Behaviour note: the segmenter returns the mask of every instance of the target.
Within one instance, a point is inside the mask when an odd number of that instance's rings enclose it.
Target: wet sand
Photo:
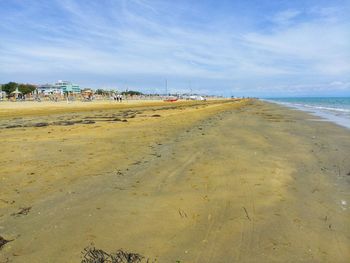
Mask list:
[[[350,201],[350,131],[327,122],[312,121],[315,117],[302,112],[255,100],[235,101],[186,102],[170,103],[154,102],[120,106],[92,104],[85,108],[63,107],[46,109],[26,107],[19,110],[0,109],[0,237],[9,241],[0,247],[0,262],[82,262],[85,247],[94,247],[111,253],[120,249],[141,254],[152,262],[348,262],[350,257],[350,213],[348,205]]]

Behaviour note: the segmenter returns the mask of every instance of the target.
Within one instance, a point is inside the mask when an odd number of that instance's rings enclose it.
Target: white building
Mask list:
[[[81,93],[81,89],[79,85],[74,84],[68,81],[63,81],[61,80],[55,83],[55,85],[56,88],[61,88],[63,93]]]
[[[0,100],[2,100],[6,98],[6,92],[5,91],[1,91],[0,89]]]
[[[54,94],[58,95],[62,95],[65,93],[78,93],[78,95],[81,91],[79,85],[73,84],[71,82],[67,81],[60,81],[62,80],[58,81],[54,84],[49,84],[39,85],[37,89],[39,94],[44,95],[50,95]]]
[[[53,95],[51,94],[62,95],[63,93],[63,88],[55,85],[49,84],[45,84],[43,85],[39,85],[37,89],[39,95]]]

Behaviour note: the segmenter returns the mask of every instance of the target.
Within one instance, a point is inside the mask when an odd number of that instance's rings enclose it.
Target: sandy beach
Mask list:
[[[306,113],[265,102],[247,99],[241,100],[164,102],[154,101],[116,104],[111,102],[70,104],[10,103],[0,104],[0,262],[81,262],[94,247],[108,254],[121,250],[136,253],[143,257],[142,262],[208,262],[350,262],[350,130],[322,121]]]

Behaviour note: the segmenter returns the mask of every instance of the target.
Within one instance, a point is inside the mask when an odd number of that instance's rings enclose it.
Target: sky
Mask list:
[[[285,97],[310,96],[350,96],[350,0],[239,0],[180,0],[174,1],[154,0],[0,0],[0,84],[11,81],[29,83],[53,83],[58,80],[68,80],[85,87],[123,90],[130,89],[153,93],[165,92],[166,80],[169,92],[212,94],[227,96]]]

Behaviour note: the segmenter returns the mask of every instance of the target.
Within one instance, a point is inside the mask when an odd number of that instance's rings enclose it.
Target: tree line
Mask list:
[[[117,91],[113,90],[109,90],[97,89],[95,92],[96,94],[101,95],[108,95],[112,93],[114,93]],[[138,91],[135,91],[132,90],[128,91],[124,91],[119,94],[132,96],[135,95],[142,95],[144,94]]]
[[[6,92],[9,96],[13,91],[15,91],[17,88],[23,95],[31,93],[36,90],[36,86],[31,84],[26,84],[13,82],[9,82],[9,83],[1,85],[1,90]]]
[[[14,91],[17,89],[24,95],[34,92],[36,90],[36,86],[31,84],[26,84],[13,82],[9,82],[9,83],[1,85],[1,90],[6,92],[9,95]],[[111,90],[97,89],[94,93],[101,95],[108,95],[116,92],[115,90]],[[131,96],[136,95],[142,95],[144,94],[138,91],[128,90],[130,91],[124,91],[120,93],[123,95],[127,95]]]

